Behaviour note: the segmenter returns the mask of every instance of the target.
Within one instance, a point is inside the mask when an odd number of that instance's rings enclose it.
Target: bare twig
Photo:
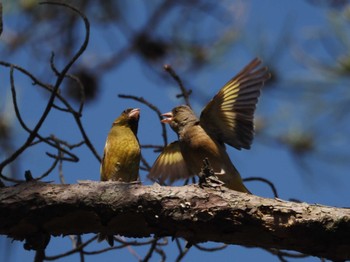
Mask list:
[[[70,68],[79,57],[83,53],[87,46],[89,39],[89,34],[90,30],[89,27],[89,23],[87,19],[84,14],[83,14],[77,9],[67,4],[55,2],[44,2],[40,4],[61,5],[67,7],[77,13],[83,18],[85,26],[86,32],[85,39],[82,45],[78,51],[68,63],[61,72],[57,79],[46,106],[39,120],[28,137],[24,144],[17,149],[12,155],[3,161],[0,165],[0,174],[4,167],[15,160],[21,153],[25,151],[28,146],[30,145],[37,135],[39,130],[46,119],[53,106],[54,101],[59,88],[66,74]]]
[[[88,20],[86,16],[78,9],[74,7],[64,3],[58,2],[60,3],[54,2],[43,2],[40,4],[46,4],[61,5],[69,8],[78,13],[83,20],[84,21],[85,29],[85,39],[83,43],[78,52],[74,55],[72,59],[60,73],[56,83],[55,87],[60,85],[64,78],[65,78],[68,71],[73,64],[85,50],[87,46],[89,41],[90,31],[90,25]],[[78,117],[74,115],[75,117],[76,122],[86,144],[91,151],[98,160],[100,163],[101,159],[101,158],[92,144],[84,129],[79,117]]]
[[[144,166],[144,170],[149,171],[150,171],[151,167],[151,166],[142,155],[141,157],[141,161]]]
[[[14,68],[12,65],[10,68],[10,80],[12,96],[12,99],[15,111],[15,114],[22,128],[30,134],[33,132],[24,122],[22,117],[21,116],[17,102],[16,90],[14,80]],[[36,136],[39,140],[36,142],[31,143],[28,147],[40,142],[44,142],[53,147],[57,148],[57,143],[53,143],[48,139],[43,137],[38,133],[37,132]],[[57,165],[57,161],[54,161],[52,165],[49,169],[49,170],[39,177],[35,179],[37,180],[42,179],[42,178],[47,176],[55,167]],[[68,151],[60,149],[59,147],[59,151],[63,151],[67,154],[71,156],[70,160],[75,162],[79,160],[76,156]],[[0,175],[2,178],[8,181],[15,182],[15,183],[24,182],[21,180],[19,180]],[[48,155],[50,155],[49,152]]]
[[[149,259],[153,256],[152,255],[156,248],[157,244],[158,238],[155,238],[148,251],[144,258],[143,257],[142,262],[146,262],[150,260]]]
[[[81,251],[85,247],[97,239],[97,236],[95,236],[93,237],[80,245],[79,245],[75,248],[71,250],[61,254],[54,256],[45,256],[45,260],[49,260],[50,261],[59,259],[76,253]]]
[[[34,179],[38,181],[44,178],[45,177],[46,177],[54,170],[57,165],[59,161],[59,160],[60,159],[56,158],[49,169],[40,176]]]
[[[201,246],[203,245],[196,244],[192,245],[194,246],[198,249],[202,251],[212,252],[225,249],[228,245],[227,244],[223,244],[216,247],[210,247],[212,248]]]
[[[250,177],[248,178],[244,178],[243,181],[259,181],[267,184],[271,189],[274,195],[274,197],[278,198],[278,194],[277,190],[275,186],[272,182],[267,179],[260,177]]]
[[[81,97],[80,104],[78,112],[79,116],[81,116],[83,109],[83,108],[85,101],[85,91],[84,87],[81,82],[79,78],[75,76],[70,74],[66,74],[65,77],[69,78],[76,82],[78,85]],[[50,63],[52,71],[57,75],[55,76],[59,76],[59,72],[55,65],[54,60],[54,58],[55,56],[53,51],[50,59]],[[68,111],[74,113],[70,110],[68,110]],[[61,109],[59,109],[63,111],[65,110]]]
[[[187,90],[184,86],[180,78],[176,73],[172,67],[171,66],[171,65],[166,64],[165,66],[164,64],[164,69],[169,73],[178,84],[181,91],[181,93],[175,97],[179,98],[182,97],[183,97],[185,101],[186,105],[190,106],[190,104],[189,97],[192,92],[192,90]]]
[[[182,252],[179,252],[179,253],[175,260],[175,261],[179,262],[177,261],[181,261],[188,252],[190,249],[189,248],[185,248]]]
[[[141,144],[141,148],[150,148],[154,149],[154,152],[158,152],[163,151],[161,150],[165,147],[164,146],[154,145],[143,144],[142,146]]]
[[[263,249],[270,253],[274,255],[278,256],[281,261],[288,261],[283,257],[294,258],[302,258],[309,257],[309,255],[301,253],[291,252],[284,251],[272,248],[268,248],[270,249]]]

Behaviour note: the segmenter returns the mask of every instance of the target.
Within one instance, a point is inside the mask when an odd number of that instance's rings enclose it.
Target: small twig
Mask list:
[[[10,80],[12,96],[12,99],[15,111],[15,114],[22,128],[30,134],[34,131],[30,129],[24,122],[24,121],[21,116],[18,105],[17,100],[16,90],[14,80],[14,68],[12,65],[10,68]],[[33,141],[30,145],[26,146],[29,147],[41,142],[44,142],[53,147],[59,149],[60,152],[62,152],[62,148],[58,147],[56,142],[55,144],[49,141],[49,139],[43,137],[37,132],[35,136],[39,139],[38,141],[34,142]],[[54,161],[54,162],[47,172],[44,173],[44,174],[37,178],[35,178],[35,180],[39,180],[45,177],[56,167],[58,161]],[[63,152],[71,156],[70,161],[75,161],[75,162],[79,160],[75,155],[65,150]],[[4,179],[6,179],[10,181],[18,183],[23,181],[19,180],[15,180],[10,178],[4,177]],[[48,155],[50,156],[49,152]]]
[[[63,155],[61,151],[59,150],[58,154],[59,156],[59,164],[58,168],[59,174],[59,179],[61,183],[61,184],[65,184],[65,179],[63,173]]]
[[[149,164],[143,156],[141,154],[141,161],[144,166],[145,166],[144,170],[149,171],[150,171],[151,167],[151,165],[149,165]]]
[[[68,4],[67,4],[60,2],[43,2],[39,4],[46,4],[59,5],[64,6],[69,8],[80,15],[84,22],[86,32],[84,41],[82,45],[78,51],[73,57],[70,62],[66,65],[59,75],[58,79],[57,79],[55,87],[60,85],[63,80],[66,76],[68,71],[74,63],[86,49],[89,41],[90,31],[90,25],[88,20],[86,16],[78,9]],[[86,144],[97,159],[100,163],[101,162],[101,158],[92,144],[84,129],[80,120],[80,118],[75,115],[74,116],[75,120],[82,135]]]
[[[124,238],[120,237],[115,237],[114,239],[115,241],[123,244],[132,246],[132,245],[136,246],[140,246],[147,245],[153,243],[153,240],[155,239],[152,238],[143,242],[138,241],[136,240],[130,241],[126,241]]]
[[[77,77],[73,75],[69,74],[67,74],[67,77],[71,79],[77,83],[80,93],[80,101],[79,110],[78,108],[79,115],[82,115],[82,113],[84,106],[86,98],[85,89],[80,79]]]
[[[85,247],[97,239],[97,236],[95,236],[93,237],[80,245],[79,245],[75,248],[67,252],[54,256],[45,256],[45,260],[55,260],[71,255],[81,251],[83,251],[84,253],[85,255],[85,250],[84,252],[83,249]]]
[[[6,176],[1,173],[0,174],[0,178],[1,178],[6,181],[14,183],[22,183],[26,181],[18,179],[12,178],[10,178]]]
[[[87,255],[94,255],[103,253],[107,251],[115,250],[124,248],[130,246],[141,246],[148,245],[152,243],[153,243],[153,239],[148,241],[143,242],[133,241],[124,241],[119,238],[114,238],[115,241],[121,243],[121,245],[110,247],[104,248],[99,250],[91,251],[82,251]]]
[[[64,108],[59,106],[55,104],[53,104],[53,108],[57,109],[58,110],[64,112],[71,113],[71,110],[68,108]]]
[[[89,22],[84,14],[79,10],[67,4],[62,3],[58,2],[43,2],[39,4],[44,4],[59,5],[67,7],[77,13],[83,18],[85,26],[86,32],[85,39],[82,45],[78,51],[68,63],[64,68],[57,79],[48,102],[39,120],[23,145],[18,148],[12,155],[3,161],[0,165],[0,173],[6,165],[12,162],[27,149],[28,146],[30,145],[37,135],[39,130],[43,124],[52,108],[56,95],[63,80],[66,74],[71,67],[80,56],[85,50],[87,46],[89,39],[90,30],[89,26]]]
[[[180,242],[179,238],[175,238],[175,242],[179,252],[180,253],[184,252],[183,251],[183,249]]]
[[[2,61],[0,61],[0,65],[4,66],[5,67],[13,68],[27,76],[33,81],[33,85],[35,85],[39,86],[43,88],[51,93],[53,92],[53,88],[50,84],[46,84],[42,82],[38,79],[32,74],[23,68],[14,64],[9,63]],[[73,113],[71,114],[75,115],[73,114],[78,114],[78,112],[75,112],[66,99],[64,99],[60,93],[59,91],[56,95],[59,100],[68,108],[66,109],[61,108],[54,104],[53,103],[53,107],[61,111]]]
[[[52,164],[50,168],[40,176],[34,179],[38,181],[47,176],[52,172],[57,165],[59,160],[57,157],[54,162]]]
[[[82,249],[79,251],[80,261],[83,262],[85,261],[85,256],[83,255],[85,255],[83,251],[85,250]],[[83,242],[82,243],[82,239],[81,235],[77,235],[76,238],[77,238],[76,243],[77,246],[81,245]]]
[[[301,253],[295,253],[284,251],[278,249],[270,248],[264,248],[264,250],[272,254],[277,256],[280,260],[281,261],[288,261],[284,258],[286,257],[291,258],[303,258],[310,257],[310,255]]]
[[[145,262],[149,261],[149,260],[152,256],[153,252],[154,252],[157,245],[158,238],[155,238],[148,251],[145,257],[140,261]]]
[[[50,157],[51,157],[55,159],[63,160],[73,162],[78,162],[79,160],[79,158],[74,154],[68,151],[64,150],[64,149],[61,145],[67,146],[70,149],[74,148],[71,145],[64,141],[60,139],[59,139],[53,135],[51,135],[49,139],[53,141],[55,145],[54,147],[58,150],[58,155],[56,155],[49,153],[45,153]],[[81,141],[80,143],[73,145],[75,147],[78,145],[82,145]],[[66,154],[70,157],[64,157],[64,154]]]
[[[42,82],[38,79],[32,74],[30,72],[19,66],[11,63],[3,62],[5,61],[0,61],[0,65],[4,66],[5,67],[11,68],[12,67],[17,70],[26,75],[33,81],[33,85],[38,85],[51,92],[52,92],[53,88],[53,87],[48,84],[46,84]]]
[[[60,150],[58,155],[57,155],[47,152],[46,151],[46,155],[50,157],[50,158],[57,159],[61,161],[77,162],[79,161],[79,158],[75,157],[76,158],[66,157],[65,156],[64,158],[62,150],[61,152]]]
[[[145,148],[146,149],[150,148],[155,149],[155,152],[158,152],[163,150],[164,146],[154,145],[143,144],[142,146],[141,144],[141,148]]]
[[[82,141],[75,144],[70,144],[66,141],[60,139],[53,135],[51,135],[49,139],[50,139],[56,142],[56,141],[65,146],[69,148],[70,149],[74,149],[74,148],[82,146],[85,142],[86,141]]]
[[[193,246],[202,251],[212,252],[221,250],[225,249],[228,245],[227,244],[223,244],[219,246],[210,248],[201,246],[202,245],[197,244],[193,244]]]
[[[161,256],[160,262],[161,261],[166,261],[166,254],[162,248],[160,248],[156,247],[155,250],[155,252]],[[158,243],[157,246],[159,246]]]
[[[139,261],[141,260],[141,256],[133,249],[132,245],[126,245],[126,247],[130,253],[131,254]],[[115,240],[121,243],[127,244],[127,242],[123,236],[117,236],[119,237],[114,237]]]
[[[83,136],[84,141],[87,146],[99,162],[101,162],[101,158],[99,154],[96,150],[92,143],[91,143],[90,139],[87,135],[85,130],[80,119],[80,118],[75,116],[75,119],[82,136]]]
[[[164,69],[169,73],[178,84],[181,91],[181,94],[179,94],[175,97],[179,98],[183,97],[185,101],[186,105],[190,106],[190,104],[189,97],[192,92],[192,90],[188,90],[184,87],[183,83],[180,78],[176,73],[172,67],[171,66],[171,65],[166,64],[165,66],[164,64]]]
[[[164,146],[154,145],[141,145],[141,148],[148,149],[153,149],[153,152],[156,153],[162,152],[164,148]]]
[[[175,260],[176,262],[181,261],[188,252],[188,251],[191,249],[186,247],[185,249],[184,249],[180,252],[179,253],[176,259]]]
[[[89,41],[90,33],[90,24],[86,16],[79,9],[72,6],[68,4],[61,2],[49,2],[44,1],[38,4],[58,5],[66,7],[77,13],[83,20],[85,27],[85,38],[83,42],[83,43],[78,51],[60,73],[56,83],[55,87],[60,85],[68,71],[75,62],[81,55],[86,49]]]
[[[260,177],[251,177],[247,178],[244,178],[243,180],[244,182],[249,181],[260,181],[267,184],[271,189],[274,195],[274,197],[278,198],[278,193],[276,188],[272,182],[267,179]]]
[[[85,91],[84,87],[81,82],[79,78],[75,76],[70,74],[66,74],[65,77],[71,79],[77,83],[79,88],[81,97],[79,109],[78,111],[79,115],[81,115],[83,110],[83,108],[85,101],[86,96],[85,95]],[[57,76],[61,75],[55,65],[54,60],[55,56],[54,52],[52,52],[50,60],[50,65],[52,70],[56,75]]]
[[[17,100],[16,89],[15,87],[13,74],[14,72],[14,67],[11,66],[10,69],[10,81],[11,87],[12,99],[15,111],[15,114],[22,128],[30,134],[33,132],[24,122],[23,118],[21,116],[18,105]],[[47,139],[43,137],[38,133],[37,132],[36,136],[39,140],[40,141],[33,142],[28,146],[32,146],[37,143],[44,142],[53,147],[57,147]],[[72,158],[77,159],[79,159],[77,157],[69,152],[64,150],[66,154],[70,155]]]
[[[53,52],[51,52],[50,63],[51,70],[54,72],[57,77],[59,77],[60,73],[58,69],[56,67],[54,63],[54,61],[55,53]]]

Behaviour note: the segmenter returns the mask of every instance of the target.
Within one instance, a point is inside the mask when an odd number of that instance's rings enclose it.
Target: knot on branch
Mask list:
[[[31,181],[35,180],[34,179],[30,170],[26,170],[24,176],[25,176],[25,180],[28,182]]]
[[[50,241],[50,235],[45,233],[36,233],[38,234],[31,235],[25,238],[24,249],[29,250],[33,250],[40,251],[45,250],[45,249]]]
[[[214,171],[211,166],[209,161],[206,157],[203,161],[203,165],[199,174],[199,185],[202,189],[203,187],[220,188],[224,185],[224,182],[223,182],[216,176]]]

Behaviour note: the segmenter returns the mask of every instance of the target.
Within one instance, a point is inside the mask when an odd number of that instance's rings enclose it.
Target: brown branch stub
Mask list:
[[[221,180],[220,181],[216,175],[215,175],[214,171],[211,166],[209,161],[206,157],[203,161],[203,165],[200,173],[199,174],[199,181],[198,183],[201,188],[206,187],[210,187],[220,189],[224,184]]]
[[[89,182],[67,185],[47,184],[39,182],[30,182],[11,187],[0,188],[0,234],[22,240],[41,233],[55,236],[73,234],[94,233],[106,231],[130,237],[147,237],[153,234],[160,237],[164,236],[181,237],[194,244],[209,241],[240,245],[293,250],[308,254],[335,260],[350,259],[350,209],[330,207],[263,198],[226,189],[217,190],[210,188],[202,189],[196,185],[177,187],[146,186],[114,182]]]

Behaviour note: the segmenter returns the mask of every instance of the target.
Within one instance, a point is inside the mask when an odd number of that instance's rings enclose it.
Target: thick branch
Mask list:
[[[222,190],[207,188],[202,189],[196,185],[177,187],[146,186],[113,182],[93,182],[89,181],[80,184],[68,185],[47,184],[39,182],[30,182],[12,187],[0,188],[0,233],[16,239],[27,239],[41,234],[54,236],[72,234],[94,233],[105,231],[130,237],[147,237],[151,235],[183,237],[192,243],[211,241],[249,246],[295,250],[304,253],[336,260],[350,259],[350,210],[346,209],[268,199],[237,192],[223,188]]]

